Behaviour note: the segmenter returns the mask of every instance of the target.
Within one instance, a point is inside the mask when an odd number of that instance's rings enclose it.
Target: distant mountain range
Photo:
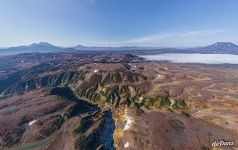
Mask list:
[[[73,48],[64,48],[57,46],[55,46],[46,42],[42,42],[38,43],[34,43],[30,45],[25,46],[21,46],[5,48],[0,49],[0,55],[10,55],[22,53],[27,53],[40,52],[44,53],[49,52],[56,52],[65,51],[69,51]]]
[[[168,48],[148,47],[129,46],[121,47],[99,47],[93,46],[95,47],[90,47],[79,45],[78,45],[74,47],[65,48],[53,45],[49,43],[45,42],[41,42],[39,43],[34,43],[30,45],[24,46],[13,47],[5,48],[0,48],[0,56],[3,55],[12,55],[22,53],[43,52],[41,53],[52,52],[70,52],[85,51],[89,50],[90,51],[135,51],[139,53],[145,53],[143,54],[150,53],[197,53],[216,54],[214,53],[223,54],[237,54],[238,56],[238,45],[235,44],[230,42],[218,42],[209,46],[192,48],[182,48],[184,49],[178,48]]]
[[[187,51],[202,53],[219,53],[224,54],[222,53],[231,54],[238,54],[238,45],[235,44],[230,42],[218,42],[216,43],[208,46],[197,48],[187,49]]]
[[[130,46],[114,47],[95,47],[97,46],[89,47],[80,45],[76,45],[78,46],[72,47],[78,50],[107,50],[105,51],[116,50],[118,51],[123,50],[145,50],[158,49],[158,47],[146,47]]]

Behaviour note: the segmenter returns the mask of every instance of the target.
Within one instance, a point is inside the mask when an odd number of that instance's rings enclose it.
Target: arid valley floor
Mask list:
[[[238,149],[238,65],[220,65],[176,64],[165,62],[145,60],[133,54],[115,52],[111,53],[107,52],[83,52],[81,53],[41,53],[23,54],[1,57],[0,68],[0,149],[12,149],[71,150],[75,149],[84,150],[122,149],[141,150],[192,150],[225,149],[229,150]],[[232,142],[230,146],[212,147],[213,142]]]

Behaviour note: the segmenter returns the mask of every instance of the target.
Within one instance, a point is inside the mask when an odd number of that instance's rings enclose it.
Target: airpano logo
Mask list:
[[[231,141],[215,141],[212,143],[212,147],[217,147],[228,146],[232,146],[235,144]]]

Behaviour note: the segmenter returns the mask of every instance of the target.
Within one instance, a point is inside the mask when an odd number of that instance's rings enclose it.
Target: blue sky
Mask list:
[[[169,47],[182,47],[201,46],[213,43],[219,41],[230,41],[238,44],[238,0],[0,0],[0,47],[23,45],[43,41],[62,46],[72,46],[80,44],[90,46],[122,46],[127,45]]]

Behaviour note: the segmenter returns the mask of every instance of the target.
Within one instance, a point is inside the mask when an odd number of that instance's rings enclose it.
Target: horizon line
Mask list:
[[[228,41],[224,42],[225,41],[221,42],[220,41],[218,42],[213,42],[209,44],[203,45],[197,46],[199,45],[189,46],[147,46],[131,45],[114,46],[99,46],[93,45],[93,46],[81,44],[78,44],[74,46],[64,46],[56,44],[49,42],[35,42],[28,44],[16,45],[14,46],[0,47],[0,49],[4,49],[13,48],[24,46],[30,46],[34,44],[39,44],[43,43],[58,47],[63,48],[74,48],[78,46],[87,47],[93,48],[93,47],[97,48],[95,47],[112,48],[120,48],[125,47],[132,48],[130,47],[146,48],[191,48],[202,47],[212,45],[218,43],[230,43],[234,44],[238,46],[238,43],[234,42],[226,42]]]

